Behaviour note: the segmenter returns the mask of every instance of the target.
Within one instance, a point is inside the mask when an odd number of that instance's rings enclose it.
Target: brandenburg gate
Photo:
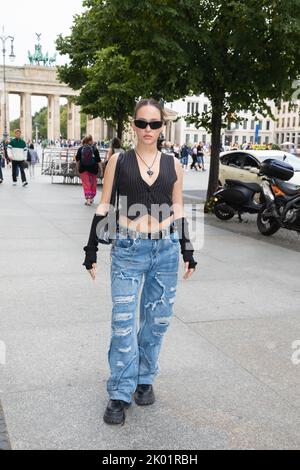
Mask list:
[[[31,96],[45,96],[48,100],[48,140],[54,141],[60,138],[60,97],[68,98],[68,119],[67,138],[73,140],[81,140],[81,130],[80,107],[71,102],[69,99],[79,94],[58,80],[56,67],[52,67],[36,65],[26,65],[22,67],[6,65],[6,101],[4,97],[3,80],[3,67],[0,65],[0,135],[2,136],[4,128],[5,112],[4,106],[6,102],[6,119],[9,132],[9,94],[16,94],[20,96],[20,126],[22,134],[26,141],[32,140],[32,119]],[[92,134],[96,140],[106,140],[110,135],[111,131],[105,121],[99,118],[95,119],[88,115],[87,120],[87,133]]]

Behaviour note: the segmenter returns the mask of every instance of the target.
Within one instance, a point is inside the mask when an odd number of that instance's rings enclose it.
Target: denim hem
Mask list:
[[[129,404],[133,403],[132,402],[132,394],[129,398],[129,396],[127,392],[122,393],[121,391],[111,391],[113,392],[108,392],[109,399],[112,400],[121,400]]]

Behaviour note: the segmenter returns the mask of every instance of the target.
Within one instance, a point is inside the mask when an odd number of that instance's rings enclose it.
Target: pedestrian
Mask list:
[[[197,147],[197,161],[199,169],[199,170],[206,171],[205,169],[204,156],[204,149],[203,144],[204,143],[200,142]]]
[[[175,154],[174,155],[174,150],[173,150],[171,142],[167,141],[169,142],[165,142],[163,148],[162,146],[161,152],[166,155],[174,156]]]
[[[30,144],[27,157],[27,161],[29,165],[29,170],[30,176],[31,178],[35,177],[35,166],[38,162],[39,164],[39,159],[37,151],[34,149],[34,145],[32,144]]]
[[[184,171],[188,171],[188,163],[190,152],[190,150],[186,143],[184,144],[181,149],[181,160],[182,168],[186,170]]]
[[[197,145],[195,144],[192,149],[192,157],[193,161],[190,167],[191,170],[194,169],[197,171],[198,171],[197,167],[198,163],[197,156]]]
[[[84,205],[90,206],[93,204],[97,191],[97,177],[99,170],[99,167],[101,172],[101,161],[99,152],[93,141],[93,137],[91,135],[87,135],[82,142],[82,146],[78,150],[76,156],[77,166],[77,170],[80,175],[86,200]]]
[[[15,138],[11,140],[8,146],[8,157],[12,163],[12,171],[13,185],[15,186],[17,185],[17,181],[18,169],[21,174],[22,183],[23,187],[27,186],[28,184],[25,173],[25,162],[27,158],[27,150],[28,152],[27,146],[25,142],[21,137],[21,131],[18,129],[16,129],[14,135],[15,133]]]
[[[193,255],[194,251],[188,235],[188,225],[184,215],[182,194],[183,176],[180,162],[173,156],[162,154],[157,148],[157,142],[164,123],[164,112],[160,104],[153,99],[139,101],[136,107],[132,126],[137,136],[137,144],[135,148],[120,155],[113,155],[109,161],[101,200],[93,220],[88,243],[84,249],[86,253],[84,264],[93,280],[96,280],[98,241],[96,233],[107,221],[107,213],[112,193],[112,188],[116,187],[119,201],[117,213],[116,233],[112,234],[111,261],[111,292],[113,305],[112,316],[112,332],[108,358],[111,372],[107,385],[109,400],[104,416],[105,424],[122,424],[125,419],[125,411],[131,404],[133,395],[136,403],[141,406],[152,405],[155,400],[153,383],[159,371],[158,360],[163,338],[171,321],[178,277],[179,251],[180,245],[185,265],[184,279],[190,278],[195,271],[196,265]],[[138,332],[136,311],[141,287],[140,319]]]

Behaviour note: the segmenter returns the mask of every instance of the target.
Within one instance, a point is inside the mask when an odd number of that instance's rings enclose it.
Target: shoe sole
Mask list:
[[[124,424],[126,416],[125,411],[121,416],[119,415],[117,416],[113,413],[106,412],[103,418],[103,419],[106,424],[113,425],[117,425]],[[132,405],[130,404],[124,407],[126,410]]]
[[[134,394],[134,399],[136,404],[139,406],[149,406],[154,404],[155,402],[155,397],[153,397],[150,401],[150,399],[146,401],[147,400],[140,399],[135,395]]]

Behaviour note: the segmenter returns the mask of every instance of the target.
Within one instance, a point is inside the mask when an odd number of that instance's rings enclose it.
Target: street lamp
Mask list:
[[[4,121],[3,138],[4,142],[6,140],[8,136],[7,127],[7,109],[6,84],[6,45],[7,41],[10,41],[10,49],[11,47],[9,58],[13,62],[15,58],[14,49],[14,37],[12,36],[6,36],[5,34],[4,27],[3,25],[2,34],[0,37],[0,39],[2,43],[3,65],[3,69],[4,101]]]

